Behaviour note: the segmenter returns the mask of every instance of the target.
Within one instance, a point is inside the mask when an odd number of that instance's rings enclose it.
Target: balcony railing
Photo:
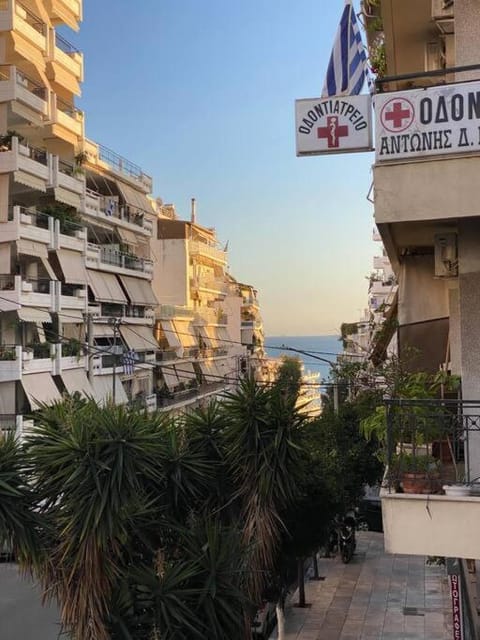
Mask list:
[[[15,290],[15,276],[13,275],[0,275],[0,291],[11,291]]]
[[[386,435],[388,472],[386,477],[388,486],[393,491],[405,491],[404,485],[406,474],[424,475],[427,483],[426,489],[417,493],[439,493],[444,483],[455,482],[469,483],[479,476],[469,455],[472,438],[480,439],[480,402],[451,400],[406,400],[392,399],[386,401]]]
[[[30,284],[34,293],[49,294],[50,292],[50,279],[33,279],[24,277],[23,281]]]
[[[16,15],[24,20],[34,29],[43,36],[45,36],[47,31],[46,24],[42,20],[42,19],[28,9],[22,4],[17,0],[16,5]]]
[[[401,74],[394,76],[385,76],[381,78],[377,78],[375,82],[377,93],[382,93],[385,91],[395,91],[390,86],[386,87],[388,85],[409,82],[409,88],[420,88],[451,83],[453,74],[476,71],[478,72],[478,76],[475,80],[480,80],[480,64],[473,64],[427,71],[422,71],[411,73]],[[401,89],[406,90],[404,84]],[[427,82],[428,78],[434,81]],[[469,76],[468,81],[473,80]]]
[[[16,414],[0,414],[0,433],[15,433],[16,429]]]
[[[101,262],[107,264],[138,271],[144,272],[146,263],[151,263],[151,261],[118,251],[111,249],[108,247],[101,247]]]
[[[137,165],[108,148],[100,144],[98,146],[100,160],[110,165],[113,169],[130,177],[140,180],[144,175],[141,167]]]
[[[157,313],[157,317],[164,319],[169,319],[177,317],[194,318],[195,314],[194,310],[185,307],[174,305],[160,305]]]
[[[16,68],[15,78],[18,85],[26,89],[39,98],[46,101],[46,87],[42,85],[38,82],[27,75],[22,71]]]
[[[62,36],[57,32],[55,34],[55,43],[57,47],[67,55],[71,55],[77,53],[81,53],[78,49]]]

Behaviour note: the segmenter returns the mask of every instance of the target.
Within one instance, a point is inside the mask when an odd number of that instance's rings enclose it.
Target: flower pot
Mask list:
[[[465,484],[454,484],[450,485],[444,485],[443,488],[447,496],[462,497],[471,495],[469,486]]]
[[[415,494],[425,494],[436,493],[440,490],[439,473],[411,472],[404,472],[401,479],[401,483],[404,493]]]

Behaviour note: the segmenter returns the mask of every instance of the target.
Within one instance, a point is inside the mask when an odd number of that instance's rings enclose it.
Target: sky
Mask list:
[[[372,178],[370,153],[300,158],[295,157],[294,100],[319,97],[333,41],[344,4],[343,0],[150,0],[84,0],[84,20],[78,34],[66,29],[61,32],[84,52],[85,80],[78,106],[86,111],[86,135],[133,161],[154,178],[154,194],[175,205],[180,217],[189,218],[191,196],[197,199],[198,223],[215,228],[222,243],[228,242],[230,272],[235,278],[258,287],[266,335],[313,335],[338,333],[341,322],[357,320],[366,304],[368,277],[376,247],[372,243],[373,210],[366,198]]]

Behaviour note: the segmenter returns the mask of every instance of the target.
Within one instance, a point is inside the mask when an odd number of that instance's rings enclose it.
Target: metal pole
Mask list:
[[[118,328],[117,319],[114,319],[113,327],[114,329],[114,347],[113,370],[113,380],[112,399],[114,406],[116,403],[116,374],[117,352],[117,332]]]
[[[93,366],[94,344],[93,318],[91,314],[87,314],[87,351],[88,373],[88,378],[90,383],[93,384]]]

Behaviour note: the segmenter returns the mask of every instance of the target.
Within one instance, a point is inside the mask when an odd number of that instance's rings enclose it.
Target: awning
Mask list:
[[[207,347],[215,348],[219,346],[219,341],[216,329],[215,327],[205,326],[200,326],[199,329],[200,333]]]
[[[81,208],[81,200],[80,195],[62,187],[56,187],[53,189],[55,200],[68,205],[78,210]]]
[[[120,284],[114,274],[96,271],[87,268],[87,274],[88,282],[93,291],[96,301],[101,302],[107,302],[117,304],[127,304],[127,299],[121,288]]]
[[[169,346],[176,348],[183,347],[179,339],[172,321],[168,320],[161,320],[160,323],[164,334]]]
[[[201,336],[202,340],[207,347],[212,347],[213,345],[210,338],[208,334],[205,326],[199,326],[198,328],[200,336]]]
[[[132,304],[140,306],[157,306],[158,302],[153,292],[150,282],[146,280],[128,276],[119,276],[122,283]]]
[[[128,205],[139,210],[152,213],[152,206],[146,195],[138,191],[132,187],[120,181],[116,181],[117,186],[124,199]]]
[[[148,327],[140,325],[120,325],[120,332],[122,337],[125,341],[129,349],[136,351],[151,351],[157,348],[152,329]]]
[[[49,262],[47,258],[40,258],[41,262],[46,272],[51,280],[58,280],[58,279]]]
[[[28,307],[23,307],[17,310],[18,318],[22,321],[26,322],[41,323],[51,323],[52,319],[49,312],[34,308]]]
[[[198,341],[196,336],[194,332],[192,323],[188,320],[180,320],[174,319],[173,323],[179,339],[183,347],[187,348],[192,347],[198,347]]]
[[[232,342],[231,338],[226,327],[217,327],[216,329],[216,333],[219,341],[225,343],[227,344],[224,346],[228,346],[228,343]]]
[[[181,381],[185,382],[189,380],[196,380],[196,373],[192,362],[186,362],[184,363],[180,363],[175,365],[175,369],[177,373],[178,377]]]
[[[107,324],[93,323],[93,333],[94,337],[114,337],[114,326]]]
[[[59,320],[64,324],[83,324],[84,320],[82,311],[78,309],[67,309],[69,310],[59,311],[58,316]]]
[[[41,243],[30,240],[23,239],[19,239],[17,242],[17,247],[18,253],[26,255],[33,256],[46,260],[48,260],[48,255],[47,246]]]
[[[52,404],[57,401],[61,401],[61,395],[53,380],[52,375],[46,372],[23,375],[21,382],[30,403],[32,411],[40,408],[40,404]]]
[[[166,385],[171,392],[180,382],[173,366],[168,367],[161,367],[161,371]]]
[[[46,192],[46,181],[43,179],[32,175],[22,170],[18,170],[14,172],[13,176],[15,182],[19,183],[32,188],[39,191]]]
[[[123,242],[129,245],[133,245],[136,246],[137,244],[137,236],[131,231],[118,226],[116,228],[118,234]]]
[[[113,387],[113,374],[111,375],[98,375],[94,376],[91,384],[97,401],[102,405],[112,401]],[[115,388],[116,392],[116,405],[128,403],[128,398],[117,372]]]
[[[76,392],[80,393],[83,397],[95,397],[94,391],[87,377],[85,370],[81,368],[75,368],[62,371],[61,377],[68,393],[72,395]]]
[[[87,271],[85,266],[84,257],[79,253],[71,250],[63,249],[59,249],[55,252],[61,267],[64,277],[66,283],[71,284],[85,285],[87,282]]]
[[[214,382],[218,381],[218,373],[213,362],[201,362],[200,365],[201,370],[206,382]]]

